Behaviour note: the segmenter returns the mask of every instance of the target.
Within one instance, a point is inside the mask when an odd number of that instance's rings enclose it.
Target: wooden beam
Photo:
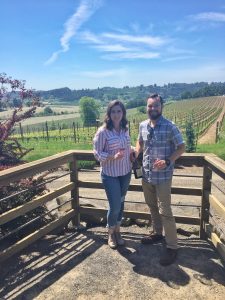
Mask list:
[[[20,179],[32,176],[40,172],[50,169],[55,168],[72,160],[73,154],[74,151],[68,151],[64,152],[55,155],[28,163],[5,170],[0,172],[0,186],[5,186],[12,182],[20,180]]]
[[[223,243],[215,232],[213,232],[213,228],[210,224],[206,224],[206,231],[209,238],[216,249],[217,251],[220,255],[224,262],[225,262],[225,244]]]
[[[33,200],[15,208],[0,215],[0,225],[1,225],[10,221],[36,208],[53,199],[67,192],[72,190],[74,187],[74,183],[70,183],[52,192],[48,193]]]
[[[79,208],[79,212],[84,214],[88,214],[98,216],[105,216],[107,212],[107,209],[103,208],[88,207],[84,206],[80,206]],[[125,209],[124,214],[124,216],[127,217],[134,219],[138,219],[149,220],[151,216],[150,213],[146,212],[130,211],[126,211]],[[200,224],[200,219],[196,217],[176,216],[175,215],[175,219],[177,223],[187,224],[198,225]]]
[[[31,234],[25,237],[0,253],[0,262],[4,261],[5,260],[25,248],[29,245],[41,238],[52,231],[53,230],[65,224],[75,215],[75,210],[71,210],[68,212],[62,217],[48,224],[40,229],[37,230]]]
[[[200,188],[193,188],[179,187],[173,186],[171,189],[172,194],[176,194],[189,195],[201,196],[202,194],[202,189]],[[78,181],[78,186],[83,188],[98,189],[102,189],[104,188],[102,184],[103,183],[98,182],[88,181]],[[130,184],[128,191],[141,191],[142,193],[142,186],[139,184]]]
[[[176,163],[181,164],[188,165],[203,166],[204,162],[204,157],[205,155],[201,153],[184,153],[176,162]],[[77,160],[84,160],[95,161],[95,158],[92,150],[81,150],[83,151],[75,150],[74,153],[76,157]]]
[[[210,194],[209,193],[209,198],[210,206],[212,206],[220,216],[222,216],[224,219],[225,221],[225,207],[214,195]]]
[[[74,183],[74,187],[71,191],[72,203],[72,208],[76,211],[76,215],[75,216],[72,220],[74,226],[79,226],[80,222],[80,216],[78,208],[79,208],[79,196],[78,177],[78,166],[76,157],[74,154],[72,162],[70,162],[70,170],[71,172],[70,177],[70,181]]]
[[[175,166],[179,164],[179,165],[188,166],[197,166],[202,167],[204,164],[204,154],[188,153],[184,153],[183,155],[176,160]]]
[[[211,192],[211,187],[212,171],[206,164],[204,165],[203,174],[202,192],[203,191],[201,202],[201,209],[200,234],[200,238],[202,239],[206,239],[207,237],[207,235],[205,231],[205,223],[206,225],[209,221],[209,195]]]
[[[221,159],[215,155],[211,154],[212,155],[206,155],[205,158],[205,164],[214,172],[222,178],[225,179],[225,164],[224,160]]]

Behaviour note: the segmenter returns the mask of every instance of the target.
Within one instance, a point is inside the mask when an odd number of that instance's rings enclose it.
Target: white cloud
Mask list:
[[[178,48],[175,47],[175,46],[171,46],[166,49],[168,53],[173,54],[193,54],[194,52],[193,50]]]
[[[106,45],[98,45],[93,47],[95,48],[102,51],[109,52],[118,52],[131,51],[135,50],[133,48],[129,48],[119,44],[110,44]]]
[[[124,42],[135,43],[140,43],[149,46],[154,47],[158,47],[163,45],[169,42],[170,41],[166,38],[149,36],[149,35],[140,36],[124,34],[105,33],[103,33],[102,36],[106,38]]]
[[[145,52],[142,51],[138,52],[129,52],[119,53],[107,55],[102,56],[102,58],[110,60],[127,59],[151,59],[158,58],[160,55],[160,53],[156,52]]]
[[[154,37],[147,35],[133,35],[114,33],[104,33],[97,35],[88,31],[79,33],[79,37],[82,42],[88,43],[90,47],[94,48],[99,51],[107,53],[112,52],[111,54],[102,55],[101,58],[109,60],[135,59],[151,59],[158,58],[160,55],[159,51],[150,51],[151,48],[159,47],[164,44],[169,43],[169,39],[160,37]]]
[[[65,29],[63,34],[61,38],[60,37],[60,42],[62,49],[53,53],[49,59],[45,62],[45,66],[46,65],[53,63],[58,57],[61,52],[66,52],[69,50],[71,37],[72,38],[76,34],[78,30],[91,16],[97,9],[101,6],[102,2],[101,0],[82,0],[79,6],[72,16],[65,22],[64,27]]]
[[[205,13],[200,13],[196,15],[191,16],[193,19],[202,21],[206,21],[221,22],[225,22],[225,15],[224,13],[210,12],[203,12]]]
[[[180,60],[184,60],[191,59],[195,58],[195,56],[188,55],[190,56],[186,55],[188,56],[180,56],[168,57],[164,59],[162,59],[163,62],[167,62]]]
[[[113,69],[109,70],[93,71],[87,71],[81,72],[81,75],[86,77],[98,79],[102,78],[111,77],[117,77],[126,74],[126,69]]]

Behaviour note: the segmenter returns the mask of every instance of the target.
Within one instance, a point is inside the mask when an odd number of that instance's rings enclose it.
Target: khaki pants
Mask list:
[[[172,179],[156,185],[151,184],[153,183],[148,183],[142,180],[142,184],[145,200],[150,209],[152,219],[152,223],[154,232],[158,234],[162,234],[163,228],[164,228],[166,242],[168,248],[177,249],[177,234],[175,220],[172,213],[171,204],[171,185]]]

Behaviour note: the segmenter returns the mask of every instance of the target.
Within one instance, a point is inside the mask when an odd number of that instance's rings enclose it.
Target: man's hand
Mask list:
[[[153,169],[159,169],[159,170],[163,169],[167,167],[166,162],[167,161],[163,160],[156,159],[153,164]]]

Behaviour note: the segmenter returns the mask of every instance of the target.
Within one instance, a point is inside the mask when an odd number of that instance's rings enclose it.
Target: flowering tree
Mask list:
[[[34,91],[25,88],[25,81],[17,80],[7,76],[4,72],[0,76],[0,112],[11,108],[11,115],[3,120],[0,119],[0,171],[25,162],[21,159],[32,149],[27,149],[21,146],[17,139],[12,137],[11,136],[15,126],[22,120],[32,117],[40,103],[39,98]],[[33,199],[34,196],[42,194],[46,191],[45,179],[51,171],[47,171],[38,176],[26,178],[23,179],[0,188],[0,215],[7,211]],[[46,212],[45,206],[41,206],[10,222],[0,226],[0,238],[6,236],[4,235],[21,225],[26,223],[36,217],[41,215]],[[39,220],[39,224],[35,223],[37,227],[48,221],[44,216]],[[29,102],[29,108],[25,108],[25,101]],[[20,230],[16,235],[25,234],[25,232]],[[25,230],[32,230],[29,226]]]
[[[21,163],[21,158],[30,151],[33,149],[27,149],[21,146],[19,142],[15,139],[11,137],[13,130],[14,126],[23,120],[31,117],[35,113],[36,107],[40,104],[39,98],[33,90],[25,88],[25,81],[17,80],[7,76],[4,72],[0,76],[0,111],[10,108],[12,109],[11,116],[3,120],[0,120],[0,171],[11,166]],[[24,105],[25,101],[29,101],[32,105],[25,112]]]

